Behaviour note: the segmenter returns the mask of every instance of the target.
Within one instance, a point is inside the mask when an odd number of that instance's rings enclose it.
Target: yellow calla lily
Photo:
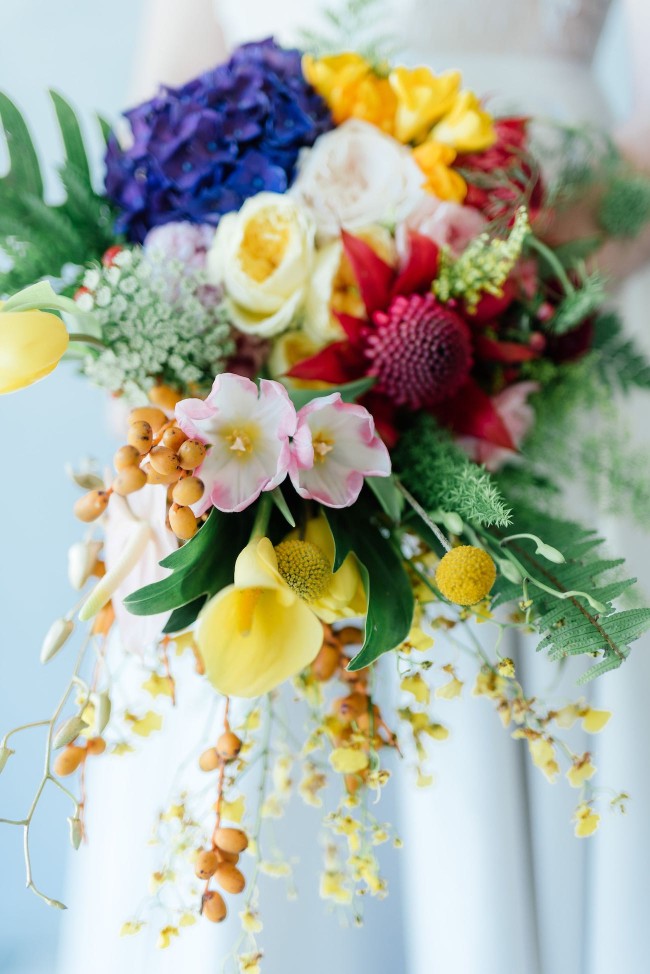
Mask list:
[[[461,76],[458,71],[450,71],[437,76],[427,67],[420,67],[413,69],[399,67],[392,70],[389,76],[389,83],[397,98],[394,134],[397,139],[405,143],[413,142],[425,137],[431,127],[452,109],[460,88]]]
[[[69,340],[68,332],[60,318],[51,313],[38,310],[0,312],[0,394],[6,394],[31,385],[54,370],[67,349]]]
[[[497,140],[492,116],[484,110],[477,96],[472,91],[463,91],[457,97],[450,111],[432,130],[432,139],[451,146],[459,152],[479,152],[487,149]]]
[[[323,639],[322,619],[327,622],[366,613],[366,601],[360,574],[354,558],[350,555],[337,572],[333,574],[334,542],[326,520],[322,517],[309,521],[302,537],[293,531],[276,549],[267,537],[252,540],[240,554],[235,565],[234,581],[208,602],[198,618],[197,643],[206,668],[206,675],[215,688],[224,694],[250,698],[266,693],[309,665],[319,652]]]

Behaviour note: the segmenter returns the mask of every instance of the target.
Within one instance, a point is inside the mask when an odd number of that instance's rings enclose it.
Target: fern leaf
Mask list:
[[[43,180],[36,150],[28,128],[21,113],[7,95],[0,91],[0,116],[9,156],[9,170],[2,180],[2,186],[18,194],[26,193],[39,198],[43,197]]]
[[[599,317],[595,323],[593,345],[596,354],[595,363],[603,382],[624,392],[633,387],[648,389],[650,385],[650,364],[632,340],[624,336],[622,322],[616,314],[608,313]]]

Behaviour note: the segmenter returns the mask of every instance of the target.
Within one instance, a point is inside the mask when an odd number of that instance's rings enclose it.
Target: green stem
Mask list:
[[[96,337],[85,333],[70,333],[69,338],[70,342],[91,345],[103,349],[107,348],[106,347],[105,343]]]
[[[271,495],[267,492],[262,495],[259,501],[249,541],[253,541],[265,537],[270,519],[273,502]]]
[[[415,511],[434,534],[446,552],[451,550],[451,545],[448,539],[440,530],[436,523],[432,520],[430,516],[397,477],[393,477],[395,485],[402,494],[410,506]]]
[[[526,244],[540,255],[554,272],[561,283],[567,295],[571,295],[575,293],[575,289],[571,283],[561,262],[552,249],[532,234],[529,234],[526,239]]]

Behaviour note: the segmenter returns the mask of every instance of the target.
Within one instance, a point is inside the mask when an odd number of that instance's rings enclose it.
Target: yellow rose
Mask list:
[[[315,228],[309,213],[294,199],[286,195],[264,192],[248,199],[239,211],[226,214],[220,221],[208,259],[208,275],[211,282],[224,287],[226,304],[232,322],[240,331],[264,337],[279,334],[290,326],[302,308],[313,261]]]
[[[363,57],[356,53],[349,52],[316,59],[307,54],[303,59],[303,75],[327,103],[337,126],[349,118],[358,118],[375,125],[387,133],[392,133],[397,102],[396,97],[387,78],[380,77]]]
[[[362,582],[355,559],[350,555],[337,572],[333,572],[334,542],[325,518],[321,516],[308,522],[304,535],[299,539],[293,533],[275,549],[268,538],[253,539],[237,558],[233,582],[209,601],[198,618],[197,640],[208,678],[215,688],[223,694],[250,698],[266,693],[310,664],[319,652],[323,639],[322,620],[327,622],[365,613],[366,603]]]
[[[5,312],[0,311],[0,394],[6,394],[31,385],[54,370],[67,349],[69,340],[68,333],[61,319],[52,313],[36,310]]]
[[[457,97],[450,111],[432,130],[432,138],[453,147],[458,152],[482,152],[493,145],[496,139],[492,116],[482,108],[480,101],[475,94],[469,91],[463,91]]]
[[[425,176],[427,181],[423,184],[423,189],[440,199],[449,202],[462,203],[467,193],[467,186],[462,176],[451,167],[456,157],[456,151],[450,146],[432,140],[424,143],[413,150],[413,157]]]
[[[410,69],[400,67],[392,70],[389,76],[389,83],[397,98],[397,106],[394,127],[394,134],[397,139],[405,143],[414,142],[426,137],[432,126],[446,115],[452,108],[459,92],[461,77],[458,71],[450,71],[437,76],[425,67]]]

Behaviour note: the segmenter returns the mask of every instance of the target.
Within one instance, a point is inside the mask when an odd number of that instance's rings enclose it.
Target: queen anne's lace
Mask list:
[[[220,294],[208,286],[201,271],[189,271],[176,263],[137,248],[119,253],[110,267],[92,268],[84,275],[84,290],[78,300],[85,309],[92,310],[100,324],[105,350],[84,360],[83,371],[97,384],[113,392],[122,392],[130,402],[138,403],[147,401],[147,392],[156,381],[162,381],[174,387],[185,389],[194,387],[199,391],[208,391],[215,376],[224,370],[226,359],[235,350],[230,327],[220,306]]]

